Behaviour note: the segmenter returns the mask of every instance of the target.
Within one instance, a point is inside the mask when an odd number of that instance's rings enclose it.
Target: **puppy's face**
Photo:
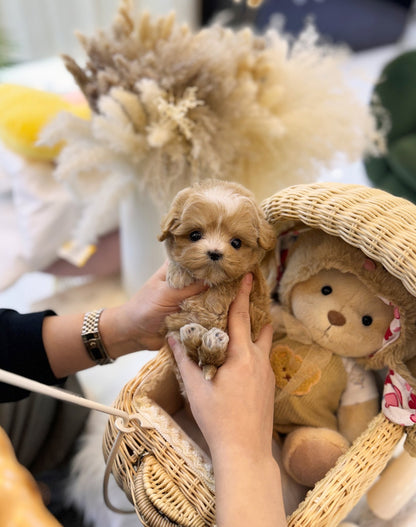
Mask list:
[[[275,237],[271,227],[266,221],[249,193],[241,194],[237,185],[223,183],[207,188],[191,188],[181,192],[175,200],[162,226],[163,231],[160,239],[165,240],[169,258],[187,269],[196,279],[202,279],[212,285],[237,278],[253,268],[262,258],[265,251],[273,247]]]

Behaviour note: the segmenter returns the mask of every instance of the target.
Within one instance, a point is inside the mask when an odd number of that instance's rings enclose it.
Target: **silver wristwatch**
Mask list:
[[[82,330],[81,334],[84,345],[89,356],[96,364],[103,365],[115,362],[109,355],[101,339],[101,336],[98,327],[101,314],[104,309],[99,309],[86,313],[84,316]]]

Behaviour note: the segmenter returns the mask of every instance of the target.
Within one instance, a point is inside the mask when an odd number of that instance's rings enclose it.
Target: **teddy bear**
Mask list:
[[[388,273],[380,263],[370,259],[359,249],[351,246],[338,237],[327,234],[319,230],[300,226],[280,236],[277,253],[277,284],[274,295],[277,300],[272,309],[275,333],[270,359],[276,380],[274,430],[276,437],[283,439],[282,456],[285,469],[295,481],[310,488],[321,479],[379,411],[379,393],[373,371],[397,359],[402,352],[398,343],[404,319],[415,320],[415,301],[399,281]]]

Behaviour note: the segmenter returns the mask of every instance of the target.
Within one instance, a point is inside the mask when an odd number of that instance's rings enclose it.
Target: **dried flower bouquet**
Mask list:
[[[289,184],[315,180],[321,166],[329,166],[341,151],[350,160],[359,159],[366,150],[380,147],[372,117],[367,108],[358,101],[343,78],[340,63],[343,53],[319,44],[318,36],[312,27],[307,28],[294,43],[273,31],[258,37],[248,28],[237,31],[215,26],[192,32],[187,26],[176,24],[174,14],[154,20],[147,14],[135,15],[130,0],[124,0],[110,29],[89,37],[79,36],[88,58],[86,64],[81,66],[68,56],[63,59],[93,108],[93,118],[88,122],[63,113],[43,131],[42,141],[49,145],[61,140],[66,142],[57,163],[56,176],[70,185],[85,204],[85,211],[73,236],[80,244],[93,242],[99,224],[134,185],[148,194],[155,203],[165,205],[179,189],[206,176],[236,180],[251,188],[260,199]]]

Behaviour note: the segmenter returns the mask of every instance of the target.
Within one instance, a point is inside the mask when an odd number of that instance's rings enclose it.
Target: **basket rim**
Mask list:
[[[315,183],[294,185],[281,190],[262,201],[261,205],[267,220],[279,234],[299,223],[321,230],[331,235],[336,236],[353,246],[358,248],[370,258],[382,264],[389,273],[400,280],[409,293],[416,297],[416,205],[404,198],[397,197],[383,190],[356,184],[332,182],[317,182]]]

